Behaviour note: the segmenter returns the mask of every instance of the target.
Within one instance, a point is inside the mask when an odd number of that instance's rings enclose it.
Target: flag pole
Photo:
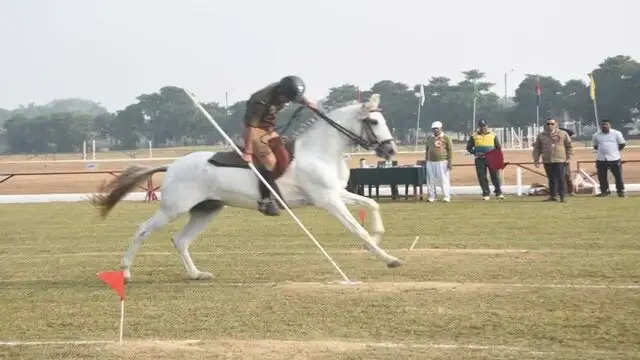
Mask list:
[[[421,109],[424,103],[425,97],[424,89],[424,85],[420,83],[420,87],[418,107],[416,122],[415,142],[415,146],[414,151],[418,151],[418,140],[420,124],[421,113]]]
[[[475,133],[476,119],[476,113],[477,93],[478,92],[477,85],[477,80],[474,80],[473,100],[473,104],[472,123],[472,133]]]
[[[416,121],[415,143],[414,151],[418,151],[418,141],[419,131],[419,127],[421,112],[421,107],[422,107],[421,103],[422,99],[419,99],[418,106],[417,116]]]
[[[591,74],[588,74],[590,81],[590,96],[593,102],[595,119],[595,124],[596,132],[599,125],[598,111],[597,107],[596,88],[595,80],[592,72]]]
[[[122,345],[123,341],[123,334],[124,316],[124,299],[121,299],[121,308],[120,327],[119,340],[119,344]]]
[[[536,134],[539,130],[539,111],[541,103],[541,89],[540,80],[539,76],[536,76],[536,86],[535,90],[536,94]]]

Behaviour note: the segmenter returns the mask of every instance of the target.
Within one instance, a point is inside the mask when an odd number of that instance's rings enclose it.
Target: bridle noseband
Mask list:
[[[310,108],[314,113],[324,120],[331,126],[350,139],[353,143],[358,145],[367,150],[370,150],[376,148],[382,144],[391,142],[391,139],[380,142],[373,131],[372,126],[376,124],[378,120],[372,119],[369,115],[359,121],[363,121],[362,132],[366,133],[366,137],[359,135],[339,124],[327,116],[322,112],[316,109]],[[376,112],[383,112],[380,108],[368,110],[369,114]]]

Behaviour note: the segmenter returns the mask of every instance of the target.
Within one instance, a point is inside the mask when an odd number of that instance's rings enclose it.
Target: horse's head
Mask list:
[[[389,129],[385,118],[379,106],[380,102],[380,94],[373,94],[367,103],[362,104],[358,116],[361,137],[365,139],[375,151],[377,156],[385,159],[389,159],[397,152],[395,142]]]

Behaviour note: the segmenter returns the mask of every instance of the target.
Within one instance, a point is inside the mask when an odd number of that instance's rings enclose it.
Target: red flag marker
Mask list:
[[[358,211],[358,215],[362,226],[363,225],[364,226],[366,215],[366,211],[363,209],[359,209]]]
[[[113,272],[103,272],[96,274],[100,279],[108,285],[120,296],[121,300],[124,300],[125,295],[124,284],[124,276],[122,271],[117,271]]]
[[[102,272],[97,274],[98,278],[99,278],[108,285],[120,296],[121,302],[120,332],[119,343],[122,344],[123,340],[124,309],[124,299],[125,295],[124,280],[124,273],[121,271],[117,271],[113,272]]]

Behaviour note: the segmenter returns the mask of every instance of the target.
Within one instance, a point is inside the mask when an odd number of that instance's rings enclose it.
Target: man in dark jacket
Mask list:
[[[244,140],[245,145],[243,159],[248,162],[255,162],[261,174],[273,189],[280,193],[274,180],[281,175],[287,164],[279,163],[273,149],[282,145],[279,134],[275,131],[277,113],[282,110],[287,103],[295,102],[315,109],[315,105],[304,97],[305,85],[301,78],[294,76],[287,76],[278,82],[271,84],[252,95],[248,101],[244,121],[245,125]],[[279,215],[279,209],[266,186],[261,182],[259,182],[261,199],[258,203],[259,212],[272,216]]]
[[[501,145],[495,133],[491,132],[488,128],[486,120],[480,120],[478,124],[478,130],[470,137],[466,147],[467,151],[475,155],[475,164],[478,181],[482,189],[482,200],[490,200],[490,189],[487,177],[487,169],[489,170],[491,181],[494,187],[494,193],[498,199],[504,199],[501,188],[501,183],[500,174],[498,169],[491,169],[488,165],[486,154],[495,149],[501,150]]]

